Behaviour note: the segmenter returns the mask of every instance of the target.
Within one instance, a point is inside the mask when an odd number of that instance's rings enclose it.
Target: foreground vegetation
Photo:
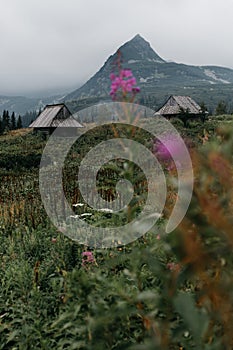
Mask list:
[[[42,349],[81,349],[85,350],[120,349],[180,349],[229,350],[233,348],[233,339],[231,329],[233,322],[233,257],[232,250],[233,240],[232,223],[233,195],[232,156],[233,146],[232,115],[209,120],[204,124],[191,124],[186,130],[178,120],[174,122],[189,144],[195,172],[195,184],[192,202],[185,218],[176,231],[168,235],[163,234],[163,222],[169,214],[174,204],[173,191],[169,191],[163,219],[141,239],[126,246],[106,250],[92,249],[94,260],[87,262],[81,253],[91,250],[69,239],[52,226],[41,203],[38,180],[38,169],[42,152],[46,142],[40,135],[34,135],[26,129],[0,136],[0,255],[1,259],[0,276],[0,349],[17,349],[21,350]],[[77,192],[70,177],[66,177],[94,143],[92,134],[89,139],[81,140],[82,146],[73,147],[66,164],[67,170],[63,172],[67,196],[71,203],[78,203]],[[168,171],[167,176],[175,178],[176,174]]]

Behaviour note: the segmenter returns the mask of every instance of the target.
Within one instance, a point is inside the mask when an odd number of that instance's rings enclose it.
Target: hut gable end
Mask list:
[[[83,126],[77,121],[77,120],[72,117],[71,113],[65,104],[61,104],[47,105],[34,122],[31,123],[29,127],[34,129],[36,131],[44,131],[45,133],[49,133],[53,132],[55,128],[59,127],[64,128],[79,128]]]
[[[187,110],[190,115],[194,115],[199,116],[202,112],[201,108],[191,97],[187,96],[170,96],[168,100],[165,103],[156,113],[162,115],[166,117],[174,117],[178,116],[181,112],[182,110],[186,112]]]

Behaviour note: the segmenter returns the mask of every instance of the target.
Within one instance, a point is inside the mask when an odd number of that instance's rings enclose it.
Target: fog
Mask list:
[[[1,1],[0,20],[0,43],[1,47],[0,66],[0,95],[38,95],[68,92],[77,88],[95,73],[104,63],[109,55],[113,54],[120,45],[129,40],[138,33],[145,38],[162,58],[176,62],[197,65],[218,65],[233,68],[232,23],[233,4],[232,0],[195,0],[146,0],[137,2],[132,0],[114,2],[107,0],[32,0],[12,0],[7,2]]]

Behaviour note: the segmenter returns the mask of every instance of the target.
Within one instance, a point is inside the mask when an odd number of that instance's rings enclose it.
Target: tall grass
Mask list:
[[[233,346],[232,330],[233,292],[232,216],[233,202],[232,170],[233,133],[230,127],[219,129],[212,141],[208,136],[203,146],[196,146],[191,150],[195,173],[195,183],[192,201],[187,215],[176,231],[167,236],[162,232],[162,221],[143,237],[125,247],[121,246],[107,250],[92,249],[96,263],[83,267],[81,253],[89,248],[70,240],[59,232],[49,221],[41,203],[38,184],[38,170],[36,166],[27,168],[28,158],[16,167],[1,169],[0,202],[0,349],[18,349],[22,350],[41,349],[81,349],[85,350],[122,349],[178,349],[231,350]],[[2,157],[25,154],[39,155],[43,149],[44,141],[33,135],[26,135],[11,139],[0,139]],[[75,181],[75,170],[71,159],[64,174],[65,190],[71,205],[80,200]],[[174,194],[171,190],[167,199],[164,215],[168,215],[174,204]],[[77,149],[72,151],[71,158],[79,154]],[[107,194],[103,188],[103,195]]]

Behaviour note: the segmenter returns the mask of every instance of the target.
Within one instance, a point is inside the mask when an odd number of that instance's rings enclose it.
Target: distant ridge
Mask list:
[[[109,76],[114,67],[114,63],[116,62],[117,58],[117,54],[120,49],[123,60],[123,67],[127,67],[132,69],[137,78],[138,78],[142,70],[146,70],[150,71],[155,64],[165,63],[165,61],[153,50],[148,42],[138,34],[137,35],[117,49],[115,53],[108,58],[107,60],[97,73],[91,78],[80,88],[69,94],[65,98],[65,100],[73,100],[82,98],[106,96],[109,94],[110,87],[110,83]]]
[[[132,69],[134,75],[137,79],[137,82],[141,89],[141,94],[142,100],[146,100],[149,96],[153,96],[155,103],[151,107],[155,108],[162,104],[167,97],[173,94],[180,95],[192,95],[192,97],[201,101],[206,100],[208,105],[208,103],[213,105],[213,99],[225,99],[230,100],[233,107],[232,87],[233,89],[233,70],[228,68],[213,66],[194,66],[172,62],[167,62],[154,51],[149,42],[144,39],[139,33],[116,50],[114,54],[109,57],[101,68],[82,86],[66,96],[64,101],[79,101],[85,99],[98,99],[109,98],[110,82],[109,76],[114,67],[117,57],[118,50],[120,50],[123,60],[123,67]]]
[[[71,111],[74,112],[104,100],[110,100],[110,81],[109,76],[113,69],[116,62],[118,49],[122,52],[123,67],[131,69],[142,91],[138,96],[138,102],[156,110],[161,107],[165,101],[171,95],[188,95],[199,103],[204,102],[211,112],[215,109],[219,101],[224,100],[227,104],[229,111],[233,113],[233,70],[228,68],[213,66],[194,66],[167,61],[160,57],[146,40],[140,34],[136,34],[133,38],[122,45],[110,56],[106,60],[104,64],[84,85],[70,93],[57,96],[48,96],[44,98],[30,98],[19,96],[0,96],[0,116],[4,109],[15,112],[22,115],[28,111],[43,109],[46,104],[66,102]]]
[[[9,112],[13,112],[13,111],[17,114],[15,115],[19,115],[23,116],[26,112],[31,111],[39,111],[39,109],[43,109],[46,104],[58,102],[65,97],[64,96],[52,96],[41,98],[32,97],[32,98],[21,96],[6,96],[0,95],[0,116],[4,110],[8,110]]]

